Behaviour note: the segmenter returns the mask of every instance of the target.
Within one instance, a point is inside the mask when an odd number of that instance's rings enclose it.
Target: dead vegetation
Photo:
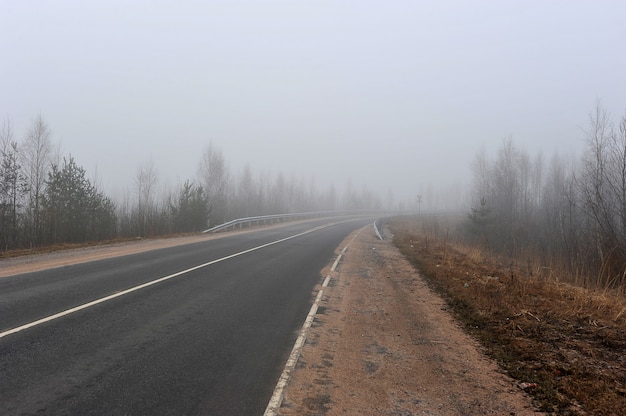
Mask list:
[[[519,385],[533,396],[541,410],[561,415],[624,415],[626,404],[626,302],[623,296],[608,291],[594,292],[558,282],[533,268],[510,259],[505,260],[492,254],[458,243],[453,243],[441,233],[428,233],[426,227],[415,219],[405,218],[392,220],[389,225],[394,235],[394,242],[405,256],[419,269],[432,287],[444,296],[453,312],[462,322],[470,334],[479,340],[488,353],[510,375],[519,381]]]
[[[41,255],[59,252],[66,252],[72,250],[83,249],[97,247],[104,247],[119,244],[132,243],[142,241],[153,241],[165,239],[172,239],[185,237],[198,236],[198,233],[174,233],[156,237],[149,237],[119,238],[100,241],[95,241],[79,243],[61,243],[29,248],[4,250],[0,250],[0,260],[7,259],[17,258],[34,255]]]

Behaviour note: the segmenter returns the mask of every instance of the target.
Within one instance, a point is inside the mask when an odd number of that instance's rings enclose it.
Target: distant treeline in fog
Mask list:
[[[515,146],[511,139],[506,140],[494,156],[488,156],[485,151],[478,154],[473,165],[474,181],[471,210],[465,231],[468,237],[490,248],[515,257],[541,258],[545,274],[555,267],[586,280],[580,283],[588,287],[626,287],[626,114],[616,122],[599,103],[590,115],[585,129],[586,147],[582,156],[563,157],[556,154],[546,161],[541,154],[532,157]]]
[[[320,190],[314,182],[281,174],[255,174],[248,164],[238,175],[231,172],[221,150],[212,144],[207,146],[198,162],[197,176],[188,179],[173,190],[164,191],[159,182],[159,173],[152,160],[141,164],[124,197],[119,202],[106,195],[95,179],[89,179],[84,168],[70,155],[62,155],[58,145],[52,141],[50,128],[40,115],[32,123],[26,132],[18,138],[9,119],[0,128],[0,250],[24,248],[63,243],[79,243],[131,237],[143,237],[200,231],[236,218],[273,214],[342,209],[383,209],[382,199],[365,188],[356,189],[349,183],[340,193],[332,186]]]

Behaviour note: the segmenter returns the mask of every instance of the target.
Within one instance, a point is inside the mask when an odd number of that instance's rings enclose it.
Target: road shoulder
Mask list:
[[[15,257],[0,259],[0,278],[25,273],[38,271],[124,256],[165,248],[201,242],[275,228],[307,222],[313,220],[300,220],[259,226],[239,230],[220,233],[200,234],[168,238],[140,239],[108,244],[102,244],[45,253],[31,254]]]
[[[466,335],[448,312],[444,301],[429,289],[426,283],[389,240],[381,241],[376,238],[371,227],[365,227],[352,242],[353,235],[348,237],[338,250],[351,243],[326,290],[295,370],[287,386],[279,415],[328,415],[351,414],[412,415],[452,415],[483,414],[536,415],[529,398],[517,388],[514,381],[501,373],[494,362],[485,357],[476,341]]]

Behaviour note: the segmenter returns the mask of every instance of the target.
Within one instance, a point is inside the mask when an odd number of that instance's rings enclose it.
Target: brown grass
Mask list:
[[[399,218],[390,222],[395,244],[412,263],[417,266],[433,288],[442,294],[467,330],[480,341],[490,356],[494,358],[507,373],[522,383],[535,383],[526,388],[543,411],[564,415],[586,414],[601,415],[623,415],[626,411],[626,302],[623,296],[611,291],[594,292],[561,282],[565,280],[558,272],[531,260],[505,259],[475,247],[451,241],[449,233],[413,218]]]
[[[0,250],[0,260],[5,259],[21,257],[31,255],[35,255],[44,254],[83,248],[103,246],[115,244],[145,240],[155,240],[194,236],[199,234],[197,233],[177,233],[151,237],[136,237],[118,238],[109,240],[85,242],[81,243],[60,243],[37,247],[6,250],[4,251]]]

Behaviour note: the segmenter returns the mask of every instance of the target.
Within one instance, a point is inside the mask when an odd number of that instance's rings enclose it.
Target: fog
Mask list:
[[[470,164],[481,148],[491,152],[509,137],[528,153],[579,153],[584,145],[583,128],[598,98],[611,114],[621,117],[626,109],[626,3],[622,1],[453,1],[431,2],[401,1],[170,1],[0,1],[0,117],[10,119],[18,140],[40,114],[65,154],[70,154],[116,198],[132,187],[139,167],[151,159],[157,168],[160,186],[170,188],[196,176],[200,156],[210,143],[221,150],[232,172],[239,173],[247,163],[256,174],[296,176],[324,187],[332,183],[339,190],[349,183],[406,202],[429,190],[463,189],[470,181]]]

